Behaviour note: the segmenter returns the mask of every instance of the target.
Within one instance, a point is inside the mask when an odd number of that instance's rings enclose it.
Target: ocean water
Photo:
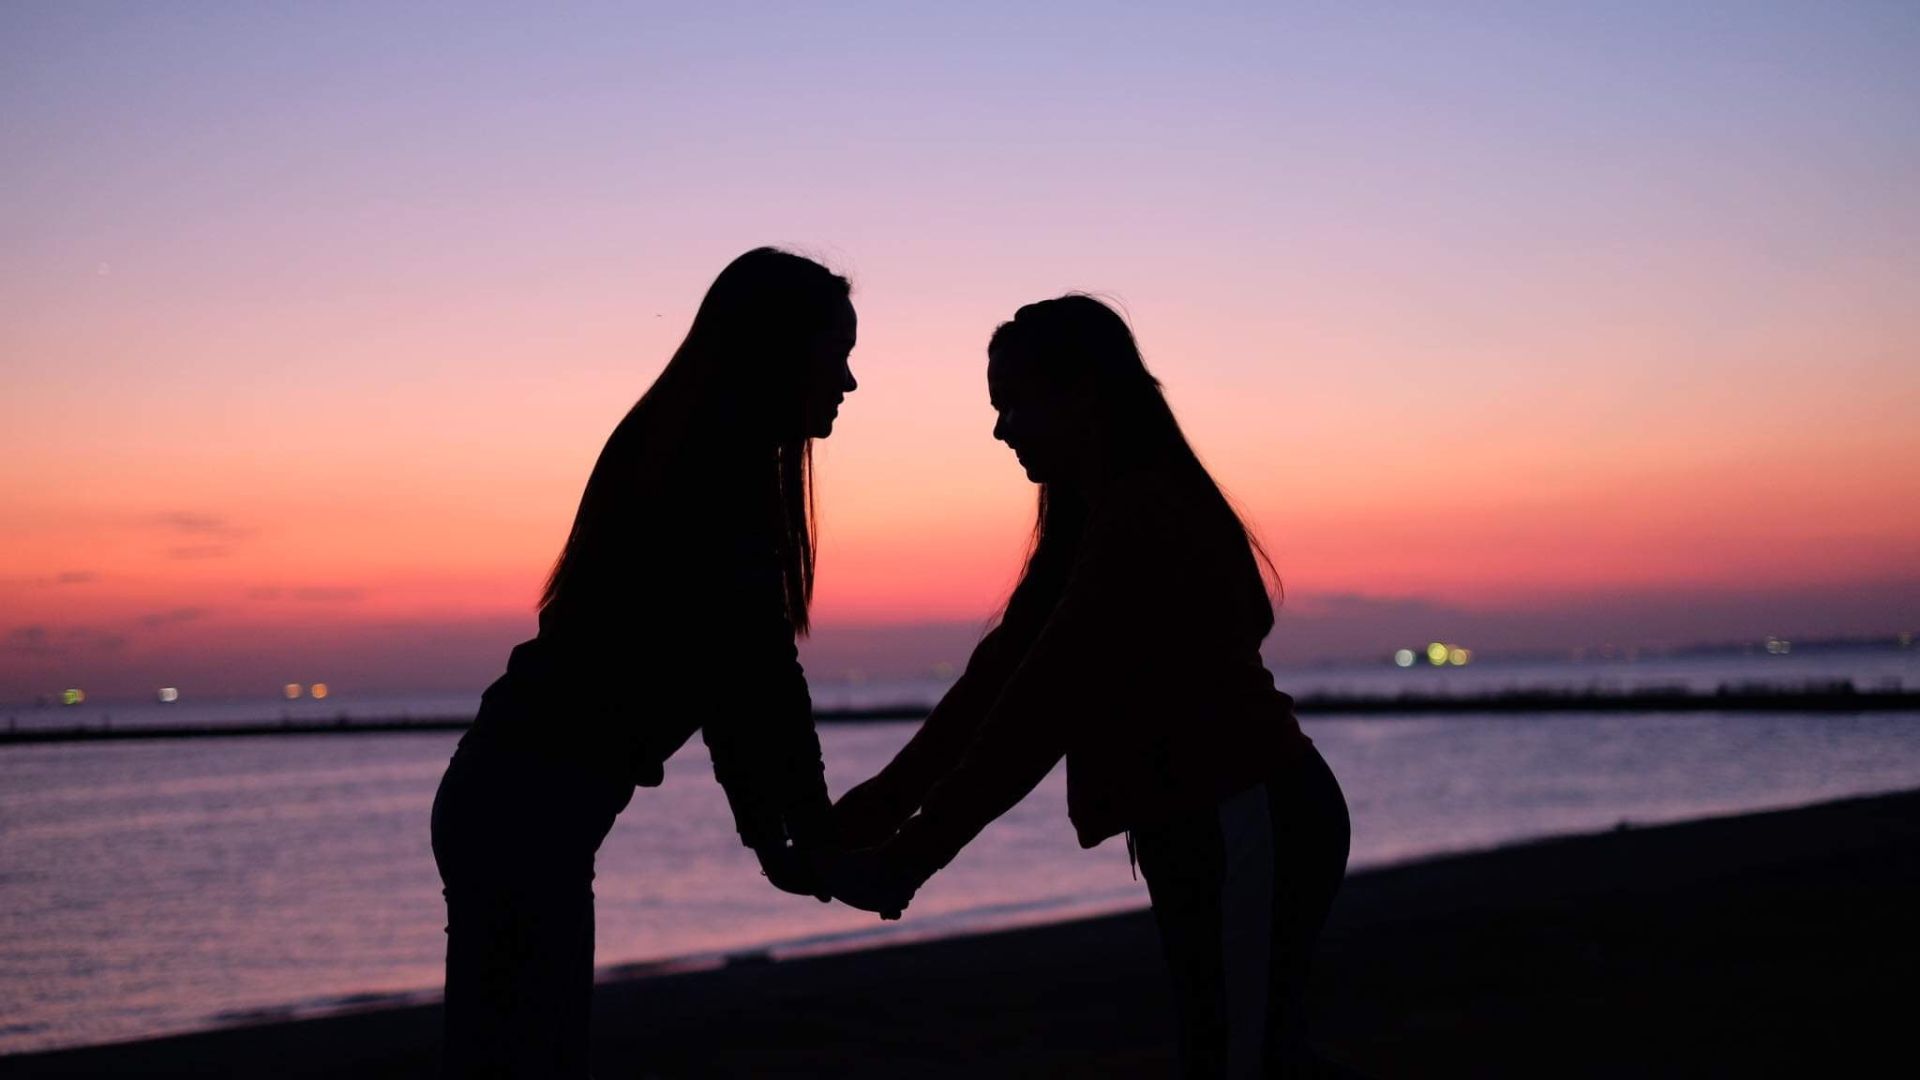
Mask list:
[[[426,825],[434,789],[457,735],[421,733],[0,746],[0,1054],[431,997],[440,981],[442,910]],[[1306,727],[1342,781],[1355,819],[1353,865],[1363,867],[1543,836],[1674,820],[1920,786],[1920,714],[1823,715],[1706,713],[1307,719]],[[598,960],[607,974],[660,962],[702,964],[742,951],[788,955],[1145,905],[1118,840],[1083,852],[1065,818],[1064,773],[1058,770],[927,886],[899,924],[772,890],[738,840],[698,741],[671,762],[663,787],[639,791],[603,847],[598,870]],[[831,787],[837,794],[878,769],[914,730],[912,722],[822,726]],[[1912,653],[1796,668],[1786,682],[1850,676],[1859,685],[1920,684]],[[1650,683],[1749,681],[1754,665],[1725,661],[1654,673]],[[1506,676],[1508,685],[1588,685],[1585,672],[1569,666]],[[439,715],[458,701],[413,701],[413,715]],[[1322,677],[1367,680],[1401,674],[1364,671]],[[1282,681],[1299,690],[1312,674],[1290,673]]]

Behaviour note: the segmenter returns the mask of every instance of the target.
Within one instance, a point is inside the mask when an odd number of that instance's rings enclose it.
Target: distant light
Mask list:
[[[1448,653],[1448,662],[1454,666],[1463,666],[1471,661],[1471,650],[1459,647],[1452,647]]]
[[[298,683],[287,683],[283,689],[283,693],[286,699],[291,700],[296,700],[302,695],[302,686]]]
[[[1767,653],[1775,655],[1784,655],[1791,652],[1791,641],[1770,637],[1766,639],[1765,646]]]
[[[83,690],[76,688],[70,688],[63,691],[61,697],[62,704],[68,706],[79,705],[85,701],[85,694]]]
[[[315,699],[324,699],[328,696],[329,690],[327,684],[323,682],[319,682],[311,685],[309,689],[310,696]]]
[[[158,690],[157,694],[158,700],[162,703],[172,703],[177,702],[180,693],[176,687],[163,687]]]
[[[1410,649],[1403,648],[1398,650],[1394,654],[1394,661],[1397,666],[1404,668],[1412,666],[1416,658],[1414,652]]]
[[[932,673],[936,678],[945,679],[952,678],[956,673],[956,668],[951,662],[941,661],[933,664]]]
[[[1914,635],[1909,632],[1898,634],[1898,642],[1901,648],[1908,648],[1913,645]]]
[[[1426,649],[1427,658],[1432,665],[1439,666],[1446,664],[1450,650],[1446,644],[1439,642],[1433,642]]]

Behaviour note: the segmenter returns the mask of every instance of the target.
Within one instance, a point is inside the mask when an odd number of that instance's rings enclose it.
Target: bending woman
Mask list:
[[[830,810],[806,683],[796,657],[795,635],[806,631],[813,576],[810,440],[830,434],[840,401],[856,387],[847,365],[856,327],[847,280],[800,256],[762,247],[735,259],[711,285],[683,342],[657,380],[613,431],[591,473],[571,531],[541,598],[538,636],[516,647],[445,772],[433,809],[432,838],[447,901],[446,1072],[452,1076],[585,1077],[593,958],[592,864],[598,847],[638,786],[658,786],[666,759],[700,730],[744,843],[757,853],[766,876],[785,891],[825,897],[801,851],[826,844]]]
[[[1256,543],[1189,447],[1122,318],[1091,296],[1070,295],[1025,306],[991,336],[988,375],[998,438],[1008,444],[1040,491],[1035,543],[1001,621],[977,646],[964,673],[893,762],[834,807],[842,844],[878,847],[826,860],[833,894],[855,906],[893,914],[988,823],[1017,803],[1065,756],[1070,817],[1085,848],[1124,832],[1146,882],[1173,978],[1185,1074],[1195,1077],[1287,1075],[1308,1060],[1298,1025],[1308,960],[1345,869],[1350,826],[1341,790],[1259,658],[1258,646],[1274,622]]]

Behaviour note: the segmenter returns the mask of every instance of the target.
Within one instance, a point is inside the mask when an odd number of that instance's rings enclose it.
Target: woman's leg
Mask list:
[[[437,790],[431,817],[432,850],[443,881],[448,937],[444,1001],[443,1075],[452,1078],[503,1075],[510,1056],[507,1033],[513,1013],[514,974],[510,944],[516,932],[512,906],[503,891],[489,886],[485,873],[487,837],[494,830],[487,809],[494,801],[484,789],[486,777],[477,776],[473,752],[458,748]]]
[[[434,805],[434,847],[449,905],[444,1070],[448,1077],[582,1077],[587,1075],[593,958],[592,868],[595,851],[632,789],[617,793],[544,761],[461,753],[450,766]]]
[[[1289,1076],[1312,1071],[1301,1022],[1307,976],[1315,943],[1345,868],[1349,824],[1337,784],[1316,753],[1287,774],[1179,818],[1136,831],[1135,840],[1173,982],[1183,1075],[1194,1078]]]
[[[1134,841],[1170,975],[1182,1076],[1195,1080],[1214,1080],[1232,1075],[1229,1065],[1230,1016],[1226,909],[1223,900],[1229,850],[1216,806],[1208,806],[1134,832]]]
[[[1309,1046],[1304,1022],[1306,993],[1314,953],[1332,903],[1344,877],[1350,847],[1350,823],[1345,799],[1335,778],[1317,751],[1312,749],[1286,776],[1268,785],[1273,843],[1273,888],[1265,1075],[1277,1077],[1318,1075],[1318,1063]]]
[[[571,874],[552,888],[540,886],[514,890],[509,949],[511,1011],[505,1019],[506,1060],[511,1063],[507,1076],[585,1078],[588,1074],[594,933],[591,887]]]

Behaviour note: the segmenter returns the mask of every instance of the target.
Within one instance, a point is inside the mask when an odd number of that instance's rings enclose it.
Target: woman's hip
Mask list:
[[[633,794],[632,788],[543,755],[496,747],[462,746],[455,752],[437,790],[431,814],[432,847],[444,882],[496,879],[536,886],[554,877],[591,879],[593,856]]]
[[[1310,744],[1264,779],[1217,800],[1198,801],[1130,831],[1141,869],[1153,893],[1213,893],[1251,864],[1272,863],[1271,873],[1286,877],[1338,875],[1343,872],[1350,844],[1350,822],[1346,803],[1336,777]]]
[[[1288,761],[1265,785],[1273,829],[1282,844],[1309,845],[1330,851],[1337,848],[1339,862],[1344,867],[1351,841],[1351,819],[1344,792],[1335,775],[1315,746],[1308,744]]]

